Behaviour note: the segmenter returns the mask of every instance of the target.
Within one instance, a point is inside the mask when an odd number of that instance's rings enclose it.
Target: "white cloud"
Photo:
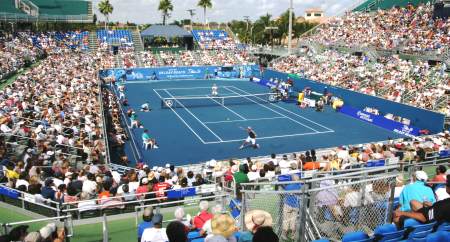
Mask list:
[[[243,16],[250,16],[252,21],[269,12],[272,16],[278,16],[289,8],[289,0],[213,0],[213,9],[207,9],[207,17],[209,21],[223,22],[235,19],[243,19]],[[114,7],[114,12],[110,17],[111,21],[146,23],[160,23],[162,20],[161,14],[157,10],[159,0],[109,0]],[[353,4],[354,0],[293,0],[294,4],[294,9],[296,16],[302,16],[306,8],[317,7],[323,8],[328,16],[339,13]],[[196,14],[193,21],[199,22],[203,22],[203,9],[197,7],[198,0],[172,0],[174,7],[169,23],[175,20],[189,19],[188,9],[196,9]],[[103,20],[103,16],[97,12],[97,4],[102,0],[93,0],[94,8],[100,20]]]

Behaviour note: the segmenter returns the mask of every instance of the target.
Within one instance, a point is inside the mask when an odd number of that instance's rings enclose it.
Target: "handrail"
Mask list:
[[[103,128],[102,129],[103,137],[105,145],[106,160],[106,164],[111,164],[111,156],[108,139],[107,133],[106,118],[106,113],[104,107],[103,98],[103,93],[101,81],[99,77],[99,71],[97,71],[96,74],[98,82],[99,96],[100,108],[102,115]]]
[[[73,224],[72,215],[69,214],[69,215],[46,218],[36,219],[24,221],[7,223],[1,223],[0,226],[3,227],[5,235],[9,227],[26,224],[41,222],[50,221],[57,221],[64,220],[64,224],[66,227],[66,222],[68,222],[68,227],[69,231],[66,237],[73,237]]]
[[[227,194],[220,194],[218,195],[208,196],[182,200],[166,202],[157,204],[153,204],[136,206],[134,207],[135,211],[135,224],[137,227],[138,223],[139,210],[142,210],[144,207],[144,209],[148,207],[159,207],[167,205],[171,205],[181,203],[183,204],[187,202],[193,202],[197,201],[206,200],[212,199],[225,197],[230,196]]]
[[[132,196],[138,197],[136,196],[145,196],[147,195],[161,193],[160,191],[152,191],[150,192],[142,193],[136,194],[136,193],[128,195],[119,196],[109,197],[112,198],[124,198]],[[67,205],[78,204],[79,202],[94,201],[96,202],[104,200],[104,198],[95,198],[97,199],[83,200],[70,202],[62,203],[62,205]],[[202,185],[198,186],[196,186],[181,188],[166,190],[164,190],[164,192],[175,191],[182,189],[194,188],[197,189],[201,188]],[[217,184],[204,184],[207,185],[216,185],[216,190],[219,190]],[[141,201],[143,200],[137,199],[134,201]],[[162,198],[157,198],[160,199]]]

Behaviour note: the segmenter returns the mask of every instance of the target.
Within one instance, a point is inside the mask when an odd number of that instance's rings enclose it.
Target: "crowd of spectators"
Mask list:
[[[193,33],[198,36],[198,42],[199,46],[203,49],[214,50],[222,50],[226,49],[230,50],[234,50],[237,48],[237,44],[235,40],[227,35],[227,33],[223,31],[217,30],[210,30],[212,31],[204,30],[199,30]]]
[[[12,73],[16,72],[25,66],[27,62],[31,64],[36,61],[40,54],[42,54],[41,50],[34,46],[29,36],[25,33],[21,33],[20,35],[14,36],[8,36],[2,41],[0,41],[0,80],[1,80],[7,77]]]
[[[349,12],[342,17],[333,18],[327,23],[320,27],[316,34],[308,38],[310,41],[318,41],[323,44],[328,45],[363,46],[371,46],[380,49],[390,49],[397,48],[408,52],[427,51],[435,51],[439,54],[443,54],[446,50],[445,48],[449,43],[450,39],[448,30],[449,24],[449,20],[437,19],[433,19],[433,7],[429,2],[425,5],[420,5],[416,7],[410,5],[401,8],[397,7],[385,10],[379,10],[375,12]]]
[[[1,242],[19,241],[32,242],[62,242],[66,241],[67,230],[64,226],[64,224],[57,222],[59,223],[50,223],[44,226],[36,231],[29,231],[29,225],[22,225],[15,227],[7,234],[0,237]]]
[[[279,71],[298,74],[303,77],[327,84],[342,87],[346,89],[360,92],[366,94],[380,96],[389,100],[397,102],[403,102],[415,106],[428,109],[435,109],[449,116],[450,112],[448,105],[438,105],[446,94],[446,90],[450,89],[450,80],[448,75],[445,71],[445,64],[439,64],[435,66],[430,66],[427,62],[419,61],[414,62],[401,59],[396,55],[386,57],[382,57],[375,63],[369,62],[367,57],[363,56],[357,56],[332,50],[328,50],[319,54],[313,54],[310,52],[300,56],[289,56],[278,60],[273,64],[273,68]]]

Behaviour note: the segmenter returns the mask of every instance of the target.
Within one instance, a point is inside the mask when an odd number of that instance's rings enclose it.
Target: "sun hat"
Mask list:
[[[253,210],[245,214],[245,221],[244,221],[246,228],[250,231],[255,231],[258,227],[267,226],[272,226],[273,221],[272,217],[268,212],[261,210]]]
[[[230,215],[226,214],[218,214],[213,217],[211,221],[211,226],[213,234],[218,235],[220,235],[226,238],[230,237],[236,230],[235,221]]]

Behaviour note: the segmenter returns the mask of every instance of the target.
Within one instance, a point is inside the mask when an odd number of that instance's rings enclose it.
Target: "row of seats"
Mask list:
[[[211,40],[222,40],[226,38],[228,38],[228,34],[225,31],[221,30],[193,30],[192,33],[195,39],[200,42],[200,41]]]
[[[414,219],[406,219],[404,223],[404,229],[398,229],[394,224],[387,224],[379,226],[374,230],[374,235],[370,236],[366,233],[362,231],[358,231],[346,233],[342,238],[342,242],[362,242],[381,241],[385,242],[408,241],[437,242],[446,242],[450,241],[450,223],[445,223],[438,225],[435,222],[426,224],[422,224]],[[312,242],[329,242],[330,240],[323,238]]]
[[[124,39],[126,43],[131,42],[132,42],[132,35],[130,31],[128,30],[98,30],[97,33],[97,39],[101,42],[106,42],[110,44],[116,42],[123,42]]]

